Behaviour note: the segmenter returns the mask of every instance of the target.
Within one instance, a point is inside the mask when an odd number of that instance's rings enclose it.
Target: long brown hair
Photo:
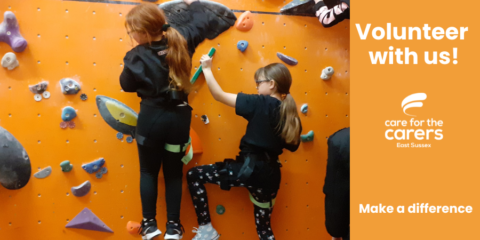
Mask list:
[[[296,104],[293,98],[289,93],[292,82],[292,78],[290,73],[288,69],[284,64],[278,63],[274,63],[266,66],[257,70],[255,74],[255,81],[261,76],[265,77],[267,80],[271,80],[275,81],[277,91],[282,97],[282,102],[280,106],[280,120],[277,126],[277,130],[279,130],[282,138],[286,143],[293,144],[297,144],[300,140],[300,121],[297,109]]]
[[[166,18],[164,12],[154,4],[150,3],[143,3],[130,10],[126,17],[125,27],[129,27],[131,31],[146,33],[149,44],[151,44],[152,39],[165,33],[166,38],[168,42],[168,51],[166,56],[166,60],[169,67],[169,77],[178,88],[188,92],[191,90],[190,75],[192,65],[190,55],[189,55],[187,42],[183,36],[176,30],[172,27],[170,27],[164,32],[162,29],[166,22]]]

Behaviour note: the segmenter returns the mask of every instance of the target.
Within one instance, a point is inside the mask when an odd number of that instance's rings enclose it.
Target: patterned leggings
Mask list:
[[[218,171],[221,170],[214,164],[212,165],[206,165],[195,167],[188,171],[187,178],[190,192],[196,212],[199,225],[204,225],[211,222],[210,214],[208,206],[208,200],[206,190],[204,184],[207,183],[212,183],[220,185],[220,180]],[[260,240],[273,240],[275,239],[270,222],[273,207],[268,209],[257,207],[259,206],[254,205],[255,221],[258,235]],[[257,188],[250,186],[245,186],[245,183],[238,180],[230,186],[234,187],[246,187],[255,199],[259,202],[267,202],[271,199],[269,196],[263,193],[261,188]],[[276,198],[276,193],[272,194],[272,198]],[[238,173],[230,173],[231,175]]]

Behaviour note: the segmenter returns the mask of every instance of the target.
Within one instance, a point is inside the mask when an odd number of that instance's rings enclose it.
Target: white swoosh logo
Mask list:
[[[406,112],[407,109],[414,107],[422,107],[423,105],[423,103],[417,101],[422,101],[426,99],[427,97],[428,96],[424,93],[416,93],[406,97],[402,102],[402,104],[403,112],[407,115],[411,116],[415,116],[416,115],[411,115],[407,113]]]

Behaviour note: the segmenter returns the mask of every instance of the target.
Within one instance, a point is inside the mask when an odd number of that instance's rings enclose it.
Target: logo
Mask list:
[[[415,115],[411,115],[407,113],[406,112],[407,109],[415,107],[422,107],[423,105],[423,103],[418,101],[422,101],[426,99],[427,97],[428,96],[424,93],[416,93],[406,97],[402,102],[402,105],[403,111],[406,115],[411,116],[417,116]]]

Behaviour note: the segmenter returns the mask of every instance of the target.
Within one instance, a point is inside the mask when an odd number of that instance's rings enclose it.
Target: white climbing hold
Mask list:
[[[12,70],[18,66],[19,66],[19,63],[15,54],[11,52],[7,52],[3,57],[1,61],[1,65],[9,70]]]
[[[35,93],[34,98],[37,102],[42,100],[42,95],[38,94],[36,94]]]
[[[46,92],[43,92],[43,97],[46,99],[50,98],[50,93],[48,91],[44,91]]]
[[[328,67],[324,69],[323,69],[322,73],[320,77],[321,77],[321,79],[325,80],[329,80],[334,73],[334,71],[333,67],[329,67],[331,66]]]

